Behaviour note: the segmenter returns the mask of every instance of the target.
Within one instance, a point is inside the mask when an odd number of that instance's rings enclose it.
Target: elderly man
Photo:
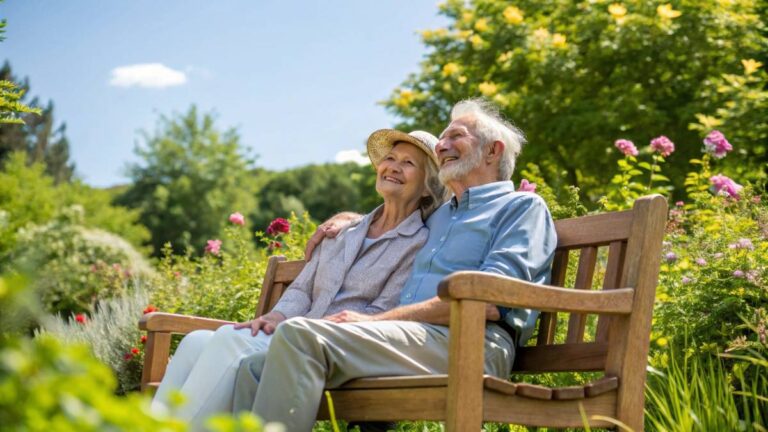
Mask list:
[[[442,134],[436,150],[440,165],[440,180],[452,190],[454,197],[431,216],[427,223],[430,230],[428,241],[416,257],[412,274],[402,290],[399,307],[374,316],[346,311],[318,320],[300,318],[286,321],[276,329],[267,357],[248,359],[241,362],[235,407],[246,407],[255,392],[252,410],[267,421],[284,422],[288,431],[311,431],[324,388],[338,386],[357,377],[438,374],[447,372],[449,304],[436,297],[438,282],[452,272],[463,270],[482,270],[540,283],[547,283],[556,243],[554,224],[543,200],[535,194],[515,192],[510,178],[524,139],[519,130],[501,118],[492,107],[479,100],[459,102],[452,110],[450,124]],[[485,372],[505,379],[510,373],[516,347],[531,335],[537,313],[531,310],[498,308],[490,304],[486,309]]]

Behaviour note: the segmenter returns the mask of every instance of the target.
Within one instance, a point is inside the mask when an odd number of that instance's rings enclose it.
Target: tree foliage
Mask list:
[[[226,216],[235,210],[246,214],[254,209],[255,203],[252,179],[249,172],[253,163],[240,145],[238,133],[233,128],[222,132],[216,127],[214,117],[210,114],[199,114],[196,107],[192,105],[186,113],[160,118],[154,134],[144,133],[144,145],[137,147],[135,151],[142,161],[128,166],[128,174],[132,180],[130,187],[116,199],[117,203],[141,210],[141,221],[151,232],[151,243],[155,254],[159,254],[165,243],[170,242],[174,251],[179,254],[189,248],[201,251],[207,240],[218,237],[223,229]]]
[[[27,103],[31,108],[23,109],[27,104],[25,100],[30,88],[29,80],[20,81],[13,76],[10,64],[6,61],[0,69],[0,124],[3,118],[8,118],[12,124],[4,124],[0,129],[0,160],[7,158],[10,153],[16,151],[26,151],[31,162],[43,162],[46,168],[46,172],[51,175],[56,183],[66,182],[72,180],[74,173],[74,165],[70,160],[69,142],[65,135],[66,124],[55,126],[53,101],[49,101],[43,108],[37,96]],[[21,82],[18,88],[13,89],[13,82]]]
[[[616,161],[615,153],[605,153],[605,148],[620,137],[644,144],[665,131],[674,142],[691,143],[679,147],[676,157],[685,162],[698,152],[701,138],[715,126],[727,134],[737,146],[745,150],[731,161],[731,167],[743,167],[755,175],[766,161],[768,98],[765,94],[766,74],[761,62],[768,50],[763,4],[754,0],[722,1],[717,2],[686,0],[667,2],[648,0],[615,1],[523,0],[511,4],[502,0],[446,1],[439,8],[450,21],[447,28],[423,31],[424,43],[431,49],[418,73],[409,76],[384,105],[404,119],[400,127],[439,130],[447,124],[450,107],[459,100],[481,94],[497,103],[507,117],[515,121],[527,134],[530,142],[524,153],[523,162],[554,161],[557,168],[550,174],[559,175],[563,169],[567,183],[589,191],[593,200],[602,193],[607,181],[602,174]],[[685,167],[673,165],[670,177],[682,179]]]

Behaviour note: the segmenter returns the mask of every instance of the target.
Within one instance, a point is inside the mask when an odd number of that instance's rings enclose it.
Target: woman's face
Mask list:
[[[403,142],[397,142],[389,153],[380,161],[377,170],[376,190],[384,198],[396,199],[405,202],[417,201],[423,196],[427,195],[425,183],[427,156],[419,149],[413,145]]]

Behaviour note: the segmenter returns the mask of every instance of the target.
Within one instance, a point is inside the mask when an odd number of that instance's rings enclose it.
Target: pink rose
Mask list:
[[[236,213],[232,213],[229,217],[229,221],[234,224],[237,225],[243,226],[245,224],[245,220],[243,215],[238,212],[234,212]]]
[[[521,192],[528,192],[535,193],[536,191],[536,185],[535,183],[531,183],[526,179],[522,179],[519,186],[518,191]]]
[[[667,137],[662,135],[656,138],[651,141],[650,145],[653,150],[659,152],[664,158],[671,154],[675,150],[675,146],[673,142]]]
[[[710,182],[713,186],[714,190],[716,194],[723,194],[729,196],[733,198],[738,198],[739,193],[743,187],[732,180],[728,177],[721,174],[710,177]]]
[[[639,152],[633,142],[625,139],[620,139],[614,142],[615,147],[619,149],[625,156],[637,156]]]
[[[282,218],[275,218],[269,225],[266,231],[267,235],[275,235],[279,233],[288,233],[290,230],[290,223],[286,219]]]
[[[208,240],[206,245],[205,250],[206,253],[210,253],[214,255],[219,255],[222,243],[222,241],[217,239],[215,240]]]
[[[703,141],[705,146],[704,151],[712,155],[716,158],[719,159],[723,158],[729,152],[733,150],[732,146],[720,131],[714,130],[707,135]]]

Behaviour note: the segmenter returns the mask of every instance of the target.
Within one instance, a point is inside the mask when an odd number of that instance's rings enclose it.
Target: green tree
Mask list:
[[[16,151],[25,151],[29,156],[31,162],[43,162],[46,168],[46,172],[51,175],[56,183],[67,182],[73,178],[75,166],[70,160],[69,142],[65,134],[66,130],[66,124],[55,125],[54,116],[54,106],[51,100],[43,108],[40,100],[36,97],[27,103],[31,108],[19,111],[9,117],[13,123],[4,125],[0,129],[0,160],[7,158],[10,153]],[[0,69],[0,119],[4,118],[6,109],[2,106],[2,100],[8,101],[12,106],[26,106],[25,99],[30,87],[28,79],[20,81],[13,76],[10,64],[6,61]],[[18,89],[9,88],[7,92],[2,88],[10,86],[13,82],[21,82]]]
[[[196,107],[192,106],[187,112],[169,117],[161,116],[155,134],[143,133],[144,145],[137,147],[135,151],[142,162],[128,165],[128,174],[132,180],[132,185],[116,199],[116,203],[140,210],[142,223],[151,231],[151,243],[155,254],[159,254],[164,244],[170,242],[175,252],[182,253],[189,247],[201,252],[207,240],[220,236],[229,214],[236,211],[247,214],[255,207],[254,193],[249,171],[253,163],[240,144],[236,130],[230,129],[223,132],[216,128],[212,114],[199,114]]]
[[[680,145],[672,158],[670,177],[682,180],[686,161],[699,152],[702,137],[716,124],[705,124],[711,117],[721,121],[716,125],[731,138],[734,145],[746,150],[729,163],[731,167],[744,166],[757,173],[766,160],[766,130],[752,131],[755,119],[768,119],[768,103],[764,96],[754,101],[743,94],[712,96],[719,91],[724,74],[739,76],[750,75],[741,60],[764,59],[768,49],[763,2],[754,1],[646,0],[617,1],[521,0],[513,4],[499,0],[449,0],[440,5],[440,12],[450,20],[448,28],[423,31],[424,43],[431,49],[418,73],[409,76],[384,104],[404,120],[399,127],[439,130],[447,123],[450,108],[457,100],[482,95],[497,103],[505,115],[516,122],[527,134],[530,142],[520,162],[554,161],[557,168],[548,174],[559,175],[563,169],[566,183],[583,187],[593,201],[608,183],[603,174],[618,159],[618,153],[604,150],[618,138],[632,139],[641,147],[663,133]],[[754,75],[759,80],[748,95],[765,88],[765,72],[759,66]],[[747,101],[726,113],[717,110],[729,106],[734,98]],[[681,191],[680,180],[674,185]]]

